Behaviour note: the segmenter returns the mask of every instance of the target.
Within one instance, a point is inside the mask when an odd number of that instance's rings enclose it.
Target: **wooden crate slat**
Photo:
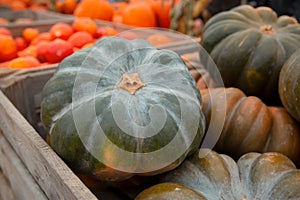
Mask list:
[[[1,185],[0,190],[0,200],[15,200],[15,198],[13,192],[9,183],[6,177],[0,168],[0,187]]]
[[[40,124],[39,125],[40,119],[39,113],[35,113],[39,110],[40,104],[41,92],[43,87],[48,80],[53,74],[57,68],[57,64],[45,68],[39,69],[25,70],[21,70],[14,73],[10,76],[0,79],[0,88],[3,92],[10,100],[18,110],[26,119],[39,133],[44,140],[46,136],[46,132]]]
[[[92,200],[97,199],[95,196],[80,180],[70,169],[47,144],[32,127],[0,90],[0,128],[6,138],[12,146],[26,167],[43,190],[49,199],[65,199],[69,200],[76,199],[85,199]]]
[[[13,193],[16,199],[21,199],[42,200],[47,199],[47,198],[39,186],[25,167],[21,160],[18,157],[14,151],[11,146],[4,137],[0,131],[0,155],[1,159],[0,162],[0,166],[4,174],[6,174],[7,179],[10,184]]]
[[[48,66],[28,69],[16,69],[0,68],[0,85],[1,89],[3,88],[7,88],[19,81],[26,78],[26,77],[31,76],[37,74],[38,76],[40,72],[40,74],[50,73],[48,72],[54,73],[57,67],[57,64],[53,64]]]

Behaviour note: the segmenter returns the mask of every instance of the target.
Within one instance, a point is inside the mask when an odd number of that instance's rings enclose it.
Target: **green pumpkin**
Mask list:
[[[300,199],[300,170],[297,169],[292,161],[282,154],[274,152],[263,153],[263,154],[251,152],[244,155],[236,162],[230,157],[224,154],[218,154],[217,152],[206,149],[201,149],[201,150],[185,161],[176,169],[170,172],[163,174],[160,178],[160,182],[171,182],[180,184],[189,187],[193,189],[202,195],[208,200],[226,199],[227,200],[235,199],[246,200],[263,199],[268,200],[274,199],[278,200],[289,199]]]
[[[90,174],[97,179],[107,181],[118,181],[125,180],[135,175],[152,175],[164,172],[175,168],[190,154],[198,148],[202,139],[205,126],[205,119],[201,109],[201,97],[194,81],[181,58],[175,52],[168,50],[158,50],[144,40],[135,40],[131,41],[116,37],[105,37],[97,42],[92,48],[78,51],[65,59],[60,63],[57,71],[43,89],[41,108],[41,119],[50,136],[50,146],[77,172]]]
[[[136,200],[206,200],[206,198],[202,196],[202,195],[190,188],[186,186],[180,184],[174,183],[161,183],[150,187],[144,190],[140,193],[138,195],[135,199]]]
[[[292,116],[299,122],[300,122],[300,50],[297,50],[287,61],[284,65],[280,73],[279,84],[279,93],[281,101],[282,101],[283,105]]]
[[[201,43],[204,48],[210,55],[216,64],[224,82],[225,87],[236,87],[241,89],[248,95],[260,97],[264,102],[274,105],[279,105],[280,101],[278,93],[278,81],[280,71],[284,63],[290,56],[293,52],[300,48],[300,26],[295,18],[287,16],[282,16],[278,17],[276,13],[268,7],[262,7],[254,8],[248,5],[241,5],[230,10],[219,13],[211,18],[205,25],[202,38]],[[209,70],[213,78],[216,72]]]
[[[223,153],[237,159],[242,155],[249,152],[278,152],[287,156],[297,164],[300,166],[300,126],[283,107],[268,106],[261,101],[258,97],[252,96],[246,96],[239,88],[212,88],[200,90],[203,103],[203,112],[206,118],[207,126],[214,120],[214,124],[219,124],[224,123],[220,135],[216,144],[213,148],[219,153]],[[220,118],[211,119],[212,112],[218,113],[220,109],[220,106],[226,107],[224,111],[226,114],[225,119]]]

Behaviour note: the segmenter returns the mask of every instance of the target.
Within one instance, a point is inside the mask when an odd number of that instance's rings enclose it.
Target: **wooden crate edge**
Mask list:
[[[5,137],[13,147],[16,152],[34,178],[39,184],[46,194],[49,199],[86,199],[90,200],[97,199],[92,193],[71,170],[46,143],[18,111],[0,90],[0,127]]]
[[[0,162],[0,166],[4,175],[5,175],[7,180],[16,199],[25,199],[40,200],[47,199],[45,195],[39,186],[35,181],[31,175],[27,170],[22,162],[16,154],[10,145],[1,132],[0,133],[0,155],[1,159]]]
[[[6,176],[4,174],[1,169],[0,167],[0,186],[1,184],[0,191],[0,200],[14,200],[15,198],[13,192],[9,183]]]
[[[51,65],[43,67],[40,67],[28,69],[18,69],[20,70],[12,69],[1,69],[0,67],[0,89],[2,89],[2,90],[25,78],[29,76],[33,76],[38,73],[46,73],[53,72],[53,73],[56,71],[58,64],[51,64]]]

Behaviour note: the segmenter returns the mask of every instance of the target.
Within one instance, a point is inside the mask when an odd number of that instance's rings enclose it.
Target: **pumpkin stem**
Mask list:
[[[122,75],[122,79],[121,81],[118,85],[118,87],[127,91],[131,94],[133,95],[138,90],[146,85],[146,84],[142,82],[138,73],[134,73],[128,74],[130,73],[125,73]]]
[[[260,27],[260,31],[266,34],[271,34],[275,33],[275,31],[271,25],[264,25]]]

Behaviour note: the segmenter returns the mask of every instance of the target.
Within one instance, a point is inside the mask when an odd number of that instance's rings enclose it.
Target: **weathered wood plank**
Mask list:
[[[28,69],[16,69],[0,68],[0,87],[1,89],[9,87],[19,81],[31,76],[36,76],[40,74],[38,73],[42,74],[49,73],[49,71],[53,72],[56,70],[57,66],[57,64],[54,64],[43,67],[34,68]]]
[[[55,71],[58,65],[53,65],[41,69],[37,68],[38,69],[23,70],[17,71],[10,76],[0,79],[0,87],[3,92],[10,100],[18,110],[26,119],[38,132],[42,137],[45,140],[46,134],[43,128],[39,123],[40,119],[39,113],[35,113],[40,109],[40,98],[42,89],[46,82],[48,81]]]
[[[1,169],[0,170],[0,187],[1,185],[0,190],[0,200],[15,200],[15,198],[10,185]]]
[[[65,199],[69,200],[76,199],[83,199],[92,200],[97,199],[95,196],[80,180],[58,156],[39,135],[18,111],[0,90],[0,128],[4,135],[29,171],[45,193],[49,199]]]
[[[6,176],[8,181],[9,182],[14,195],[18,199],[42,200],[46,200],[47,198],[39,186],[25,167],[24,165],[12,148],[11,146],[4,137],[0,131],[0,155],[1,159],[0,162],[0,166],[3,172]]]

